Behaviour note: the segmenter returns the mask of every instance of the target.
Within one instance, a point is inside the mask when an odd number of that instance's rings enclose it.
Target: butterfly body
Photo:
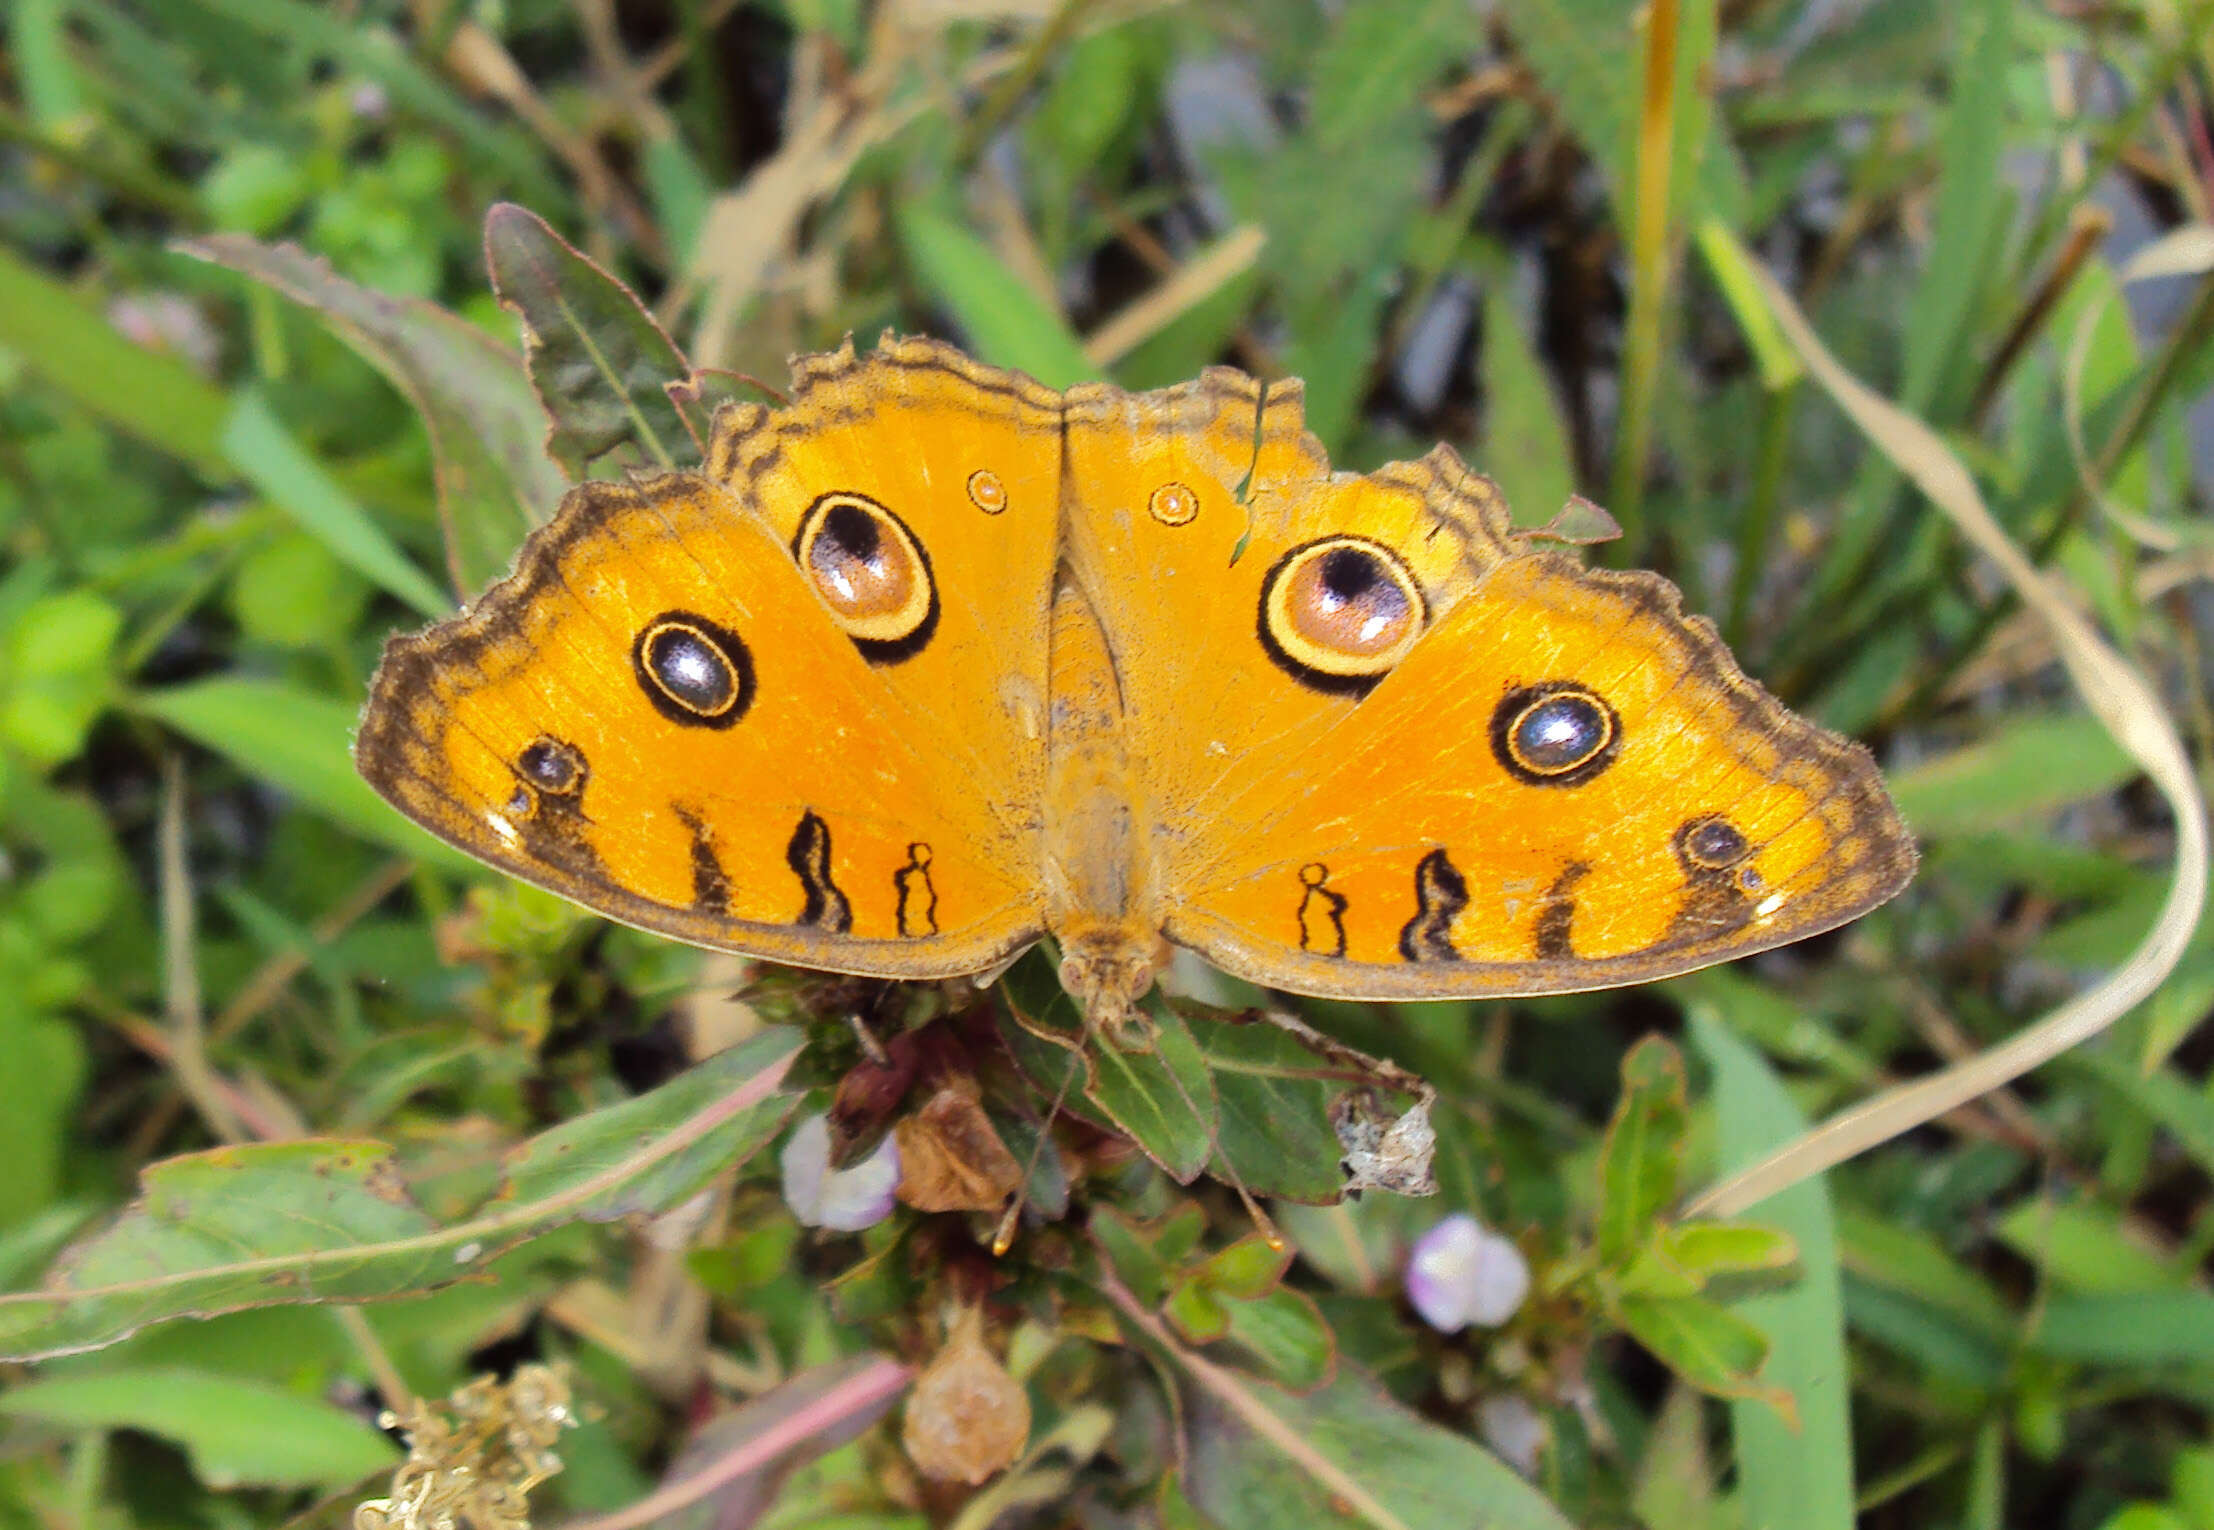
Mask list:
[[[1512,532],[1496,490],[1447,449],[1361,477],[1333,473],[1300,419],[1300,388],[1219,369],[1159,394],[1085,385],[1060,394],[927,340],[801,359],[787,407],[726,406],[703,471],[577,488],[495,588],[461,617],[390,644],[356,742],[359,768],[401,811],[472,854],[615,918],[699,944],[828,969],[916,979],[991,971],[1048,933],[1089,1016],[1115,1034],[1177,943],[1244,977],[1298,991],[1371,999],[1551,993],[1664,976],[1834,927],[1899,890],[1915,858],[1866,752],[1793,716],[1741,674],[1716,637],[1656,576],[1596,572]]]

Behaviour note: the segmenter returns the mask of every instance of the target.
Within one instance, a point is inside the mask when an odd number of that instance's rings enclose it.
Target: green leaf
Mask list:
[[[1205,1219],[1199,1207],[1186,1200],[1150,1223],[1137,1220],[1111,1204],[1103,1204],[1094,1211],[1090,1226],[1094,1238],[1118,1277],[1150,1305],[1162,1300],[1170,1270],[1181,1263],[1205,1231]]]
[[[1996,1347],[2011,1342],[2015,1329],[2014,1317],[2000,1291],[1954,1258],[1934,1235],[1902,1227],[1887,1218],[1845,1208],[1838,1212],[1837,1221],[1842,1247],[1842,1267],[1858,1281],[1884,1287],[1953,1318]]]
[[[0,1053],[9,1060],[0,1080],[0,1160],[9,1166],[0,1186],[0,1228],[16,1228],[51,1203],[62,1186],[79,1096],[88,1071],[85,1041],[75,1025],[22,1001],[20,995],[0,1007]]]
[[[942,215],[917,203],[901,207],[896,221],[901,243],[924,288],[947,307],[965,334],[969,349],[981,360],[1025,372],[1053,389],[1100,377],[1063,317],[1015,276],[982,241]]]
[[[2146,1072],[2122,1059],[2111,1045],[2094,1044],[2080,1047],[2056,1061],[2068,1071],[2090,1076],[2175,1137],[2177,1144],[2207,1173],[2214,1173],[2214,1093],[2192,1082],[2173,1067],[2157,1066]],[[2214,1003],[2214,960],[2188,959],[2153,998],[2147,1031],[2150,1037],[2163,1013],[2162,1001],[2172,994],[2190,1022],[2173,1028],[2175,1041],[2203,1021]]]
[[[1212,1155],[1217,1131],[1216,1100],[1205,1062],[1183,1021],[1164,1007],[1154,1011],[1159,1027],[1153,1052],[1125,1052],[1103,1042],[1094,1043],[1094,1078],[1086,1096],[1175,1180],[1186,1185],[1196,1179]]]
[[[1330,1122],[1329,1103],[1346,1085],[1287,1031],[1266,1022],[1235,1023],[1208,1017],[1191,1006],[1180,1007],[1210,1071],[1218,1109],[1219,1131],[1212,1174],[1225,1179],[1225,1163],[1253,1194],[1319,1205],[1335,1203],[1341,1195],[1345,1177],[1339,1165],[1344,1151]]]
[[[19,93],[32,121],[44,130],[62,129],[83,108],[83,93],[73,68],[68,34],[67,9],[64,0],[18,0],[7,22],[7,38]]]
[[[554,233],[539,216],[510,202],[493,206],[485,221],[485,253],[499,301],[522,319],[528,373],[553,427],[546,447],[572,479],[634,467],[672,469],[694,461],[697,422],[688,423],[666,387],[691,376],[690,364],[630,289]]]
[[[1946,369],[1963,363],[1961,336],[1971,320],[1979,293],[2000,268],[1991,257],[1996,229],[2008,205],[2008,181],[2000,166],[2007,145],[2012,28],[2016,7],[2011,0],[1983,0],[1955,7],[1960,43],[1951,70],[1952,88],[1941,135],[1932,242],[1904,317],[1905,368],[1899,403],[1917,413],[1932,403]]]
[[[507,569],[524,534],[550,515],[566,484],[544,448],[546,422],[517,355],[476,325],[421,299],[393,297],[340,278],[325,261],[290,246],[270,246],[236,235],[218,235],[182,244],[184,251],[242,273],[310,309],[403,394],[421,417],[430,439],[449,573],[458,591],[474,593]]]
[[[57,391],[129,435],[190,464],[211,482],[226,482],[232,475],[220,443],[231,404],[229,398],[178,357],[148,350],[129,341],[78,295],[0,244],[0,346],[21,356]]]
[[[192,1370],[157,1367],[38,1379],[16,1385],[0,1401],[0,1413],[76,1429],[137,1429],[173,1441],[189,1454],[195,1474],[209,1486],[342,1487],[397,1464],[399,1449],[370,1423],[329,1403],[263,1382]]]
[[[1311,1297],[1302,1291],[1279,1287],[1257,1298],[1227,1300],[1228,1338],[1249,1351],[1275,1381],[1294,1392],[1308,1392],[1326,1383],[1335,1371],[1337,1356],[1336,1338]]]
[[[123,624],[123,613],[110,602],[89,590],[74,589],[34,599],[17,617],[7,635],[5,670],[13,679],[79,677],[104,669]]]
[[[1775,321],[1774,314],[1761,293],[1753,273],[1754,258],[1724,220],[1711,215],[1701,220],[1694,236],[1710,276],[1715,281],[1754,356],[1763,389],[1773,392],[1789,387],[1804,378],[1804,366]]]
[[[1615,1299],[1638,1298],[1679,1299],[1694,1296],[1704,1288],[1703,1278],[1675,1264],[1666,1254],[1657,1237],[1655,1243],[1638,1250],[1604,1284]]]
[[[429,617],[448,613],[452,603],[406,555],[359,503],[294,439],[259,395],[250,389],[240,392],[221,436],[222,449],[241,476],[352,569]]]
[[[1341,11],[1327,43],[1314,58],[1309,111],[1310,130],[1318,147],[1339,151],[1364,141],[1396,117],[1419,110],[1420,83],[1456,65],[1461,47],[1475,42],[1480,32],[1462,0],[1369,0]]]
[[[2048,1357],[2119,1366],[2204,1367],[2214,1363],[2214,1293],[2196,1289],[2115,1293],[2056,1293],[2044,1305],[2041,1317],[2028,1347]]]
[[[519,192],[548,204],[568,200],[527,137],[490,127],[490,119],[423,66],[391,30],[371,20],[357,20],[351,13],[300,0],[196,0],[197,7],[236,21],[278,48],[308,50],[382,86],[397,108],[439,124]]]
[[[513,1150],[499,1190],[461,1222],[440,1228],[408,1193],[393,1148],[371,1141],[300,1140],[224,1148],[162,1161],[143,1171],[140,1196],[114,1225],[65,1254],[40,1291],[0,1296],[0,1355],[27,1358],[106,1345],[150,1323],[277,1303],[362,1300],[426,1292],[470,1275],[505,1248],[569,1222],[664,1210],[690,1197],[718,1172],[758,1150],[778,1133],[800,1096],[779,1086],[799,1039],[789,1029],[772,1028],[698,1065],[651,1093],[574,1119]]]
[[[1258,1298],[1277,1288],[1291,1261],[1291,1249],[1273,1249],[1258,1233],[1240,1239],[1209,1256],[1198,1268],[1198,1278],[1211,1288],[1229,1296],[1242,1299]]]
[[[1995,1216],[1998,1238],[2064,1289],[2092,1293],[2124,1293],[2172,1290],[2191,1282],[2191,1272],[2132,1233],[2118,1209],[2091,1201],[2063,1202],[2032,1195]]]
[[[1567,503],[1575,489],[1571,448],[1550,377],[1525,331],[1521,307],[1501,279],[1488,284],[1484,300],[1482,369],[1485,388],[1483,469],[1498,482],[1519,526],[1542,526]]]
[[[1758,1327],[1723,1306],[1701,1297],[1654,1298],[1631,1295],[1617,1302],[1612,1310],[1625,1329],[1684,1381],[1714,1396],[1765,1400],[1790,1419],[1794,1401],[1787,1389],[1763,1385],[1759,1376],[1769,1356],[1769,1341]]]
[[[1661,1247],[1671,1263],[1704,1281],[1716,1276],[1787,1268],[1796,1260],[1796,1246],[1788,1234],[1774,1228],[1734,1223],[1694,1221],[1671,1225],[1661,1234]]]
[[[1182,1184],[1196,1178],[1212,1156],[1217,1135],[1216,1101],[1206,1062],[1184,1021],[1163,1003],[1151,1011],[1159,1029],[1152,1052],[1125,1052],[1088,1033],[1072,999],[1062,992],[1049,964],[1039,960],[1018,962],[999,986],[1011,1020],[1001,1028],[1022,1067],[1044,1088],[1058,1091],[1067,1068],[1087,1065],[1090,1081],[1083,1090],[1083,1101]]]
[[[1350,1364],[1340,1364],[1336,1379],[1304,1397],[1224,1367],[1208,1365],[1201,1383],[1187,1367],[1183,1388],[1190,1449],[1182,1483],[1188,1498],[1222,1530],[1327,1530],[1364,1525],[1379,1530],[1525,1530],[1569,1530],[1569,1524],[1535,1487],[1466,1437],[1440,1428],[1407,1409]]]
[[[1935,836],[1989,830],[2043,817],[2064,806],[2102,796],[2139,774],[2139,768],[2098,721],[2087,714],[2043,716],[2031,714],[2008,719],[1983,738],[1889,777],[1895,803],[1919,834]]]
[[[1600,1260],[1610,1267],[1624,1263],[1646,1241],[1653,1223],[1676,1198],[1686,1120],[1683,1062],[1673,1047],[1659,1037],[1647,1037],[1631,1050],[1622,1063],[1623,1093],[1603,1142],[1600,1160],[1600,1202],[1597,1243]]]
[[[1853,1530],[1855,1495],[1842,1286],[1828,1180],[1803,1182],[1761,1203],[1759,1216],[1794,1240],[1800,1261],[1797,1280],[1789,1289],[1748,1296],[1732,1303],[1730,1311],[1768,1335],[1774,1346],[1763,1380],[1788,1395],[1795,1408],[1797,1428],[1759,1400],[1737,1401],[1730,1410],[1746,1524],[1791,1525],[1810,1530]],[[1748,1164],[1805,1129],[1805,1119],[1763,1057],[1727,1028],[1715,1003],[1695,999],[1688,1007],[1691,1036],[1712,1073],[1718,1120],[1717,1167],[1725,1171]]]
[[[1185,1342],[1204,1345],[1225,1337],[1231,1328],[1227,1302],[1198,1278],[1188,1278],[1175,1286],[1170,1292],[1163,1308],[1164,1314]]]
[[[345,704],[283,682],[233,677],[220,677],[135,695],[132,706],[231,760],[242,770],[292,793],[327,818],[370,839],[452,871],[474,872],[475,863],[417,828],[382,801],[353,768],[349,750],[357,711]]]

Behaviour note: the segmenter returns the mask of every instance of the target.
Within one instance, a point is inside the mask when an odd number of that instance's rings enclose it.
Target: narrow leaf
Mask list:
[[[132,1428],[173,1441],[187,1452],[196,1475],[209,1486],[338,1487],[394,1465],[398,1448],[363,1418],[324,1401],[262,1381],[179,1368],[129,1369],[39,1378],[14,1386],[0,1402],[0,1413],[80,1430]]]
[[[452,871],[473,872],[476,863],[426,834],[384,803],[353,769],[349,751],[356,709],[326,696],[279,681],[231,677],[216,678],[137,694],[132,706],[230,760],[243,771],[294,794],[322,816],[361,835]]]
[[[239,395],[221,436],[222,451],[242,476],[341,561],[428,617],[446,615],[452,603],[356,500],[294,439],[260,395],[248,389]]]
[[[144,1171],[140,1197],[113,1225],[66,1253],[39,1291],[0,1296],[0,1355],[25,1358],[99,1347],[153,1322],[280,1303],[366,1300],[429,1292],[470,1274],[503,1249],[575,1220],[664,1210],[690,1197],[718,1171],[760,1149],[781,1127],[799,1097],[779,1087],[798,1045],[795,1032],[772,1028],[698,1065],[656,1091],[573,1120],[515,1150],[499,1192],[458,1224],[439,1228],[408,1194],[394,1150],[379,1142],[314,1140],[252,1144],[165,1160]]]
[[[1682,1060],[1673,1047],[1658,1037],[1647,1037],[1631,1050],[1622,1063],[1623,1093],[1603,1143],[1600,1164],[1601,1195],[1597,1239],[1601,1260],[1610,1266],[1623,1264],[1646,1239],[1655,1220],[1676,1197],[1687,1118]]]
[[[231,477],[220,442],[230,404],[225,394],[177,357],[149,351],[129,341],[79,295],[0,245],[0,345],[19,356],[59,392],[127,434],[192,465],[213,482]]]
[[[925,287],[945,305],[966,334],[969,349],[985,361],[1026,372],[1051,388],[1064,388],[1100,375],[1063,316],[1021,282],[981,240],[951,221],[922,206],[903,208],[897,222],[902,245]]]
[[[1787,1289],[1750,1296],[1732,1303],[1731,1312],[1767,1333],[1774,1347],[1763,1381],[1788,1392],[1795,1405],[1798,1427],[1793,1431],[1779,1414],[1756,1400],[1734,1403],[1731,1412],[1741,1494],[1748,1524],[1795,1525],[1811,1530],[1850,1530],[1855,1522],[1855,1496],[1842,1285],[1835,1220],[1826,1180],[1813,1179],[1769,1197],[1760,1207],[1761,1218],[1791,1236],[1798,1253],[1798,1279]],[[1764,1059],[1727,1027],[1714,1004],[1697,1000],[1689,1006],[1691,1036],[1714,1075],[1720,1162],[1729,1167],[1750,1162],[1803,1129],[1806,1121]]]
[[[183,242],[183,251],[240,272],[316,312],[327,326],[401,391],[420,415],[430,438],[449,572],[458,593],[470,595],[506,570],[524,534],[550,514],[566,485],[544,450],[545,421],[518,355],[463,318],[420,299],[391,296],[346,280],[325,261],[290,245],[270,246],[240,235],[224,234]]]

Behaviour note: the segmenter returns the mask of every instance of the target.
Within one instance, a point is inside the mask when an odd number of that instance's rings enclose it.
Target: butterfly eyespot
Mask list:
[[[1264,579],[1259,612],[1259,636],[1265,650],[1278,665],[1309,687],[1338,693],[1365,694],[1405,657],[1427,624],[1426,602],[1410,571],[1392,550],[1363,538],[1338,534],[1309,542],[1288,552],[1273,565]]]
[[[1179,526],[1187,524],[1196,518],[1200,509],[1198,495],[1183,483],[1171,482],[1153,489],[1148,501],[1148,512],[1164,525]]]
[[[870,663],[894,663],[920,652],[934,633],[940,608],[928,556],[903,521],[884,506],[862,495],[840,491],[819,497],[803,517],[793,543],[793,555],[840,626]]]
[[[1493,715],[1491,737],[1495,755],[1508,772],[1528,785],[1573,786],[1590,780],[1611,765],[1621,743],[1620,719],[1600,695],[1573,681],[1554,681],[1513,691],[1500,702]]]
[[[1712,871],[1726,870],[1736,866],[1752,853],[1752,848],[1742,831],[1721,815],[1708,815],[1685,822],[1675,835],[1676,850],[1688,867]],[[1758,873],[1747,867],[1752,880],[1744,883],[1748,890],[1759,885]]]
[[[529,787],[552,794],[566,796],[580,793],[590,772],[584,757],[573,745],[551,737],[540,737],[522,750],[517,758],[517,769]]]
[[[967,480],[967,493],[973,504],[986,514],[997,515],[1003,512],[1009,503],[1007,491],[1001,479],[989,469],[979,469],[972,473]]]
[[[684,611],[670,611],[653,618],[637,633],[632,652],[635,676],[648,700],[665,717],[682,725],[724,729],[735,724],[750,706],[755,686],[750,652],[735,634],[703,617]]]

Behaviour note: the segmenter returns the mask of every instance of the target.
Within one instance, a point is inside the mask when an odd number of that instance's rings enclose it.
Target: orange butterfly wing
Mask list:
[[[1359,684],[1318,687],[1280,647],[1271,647],[1258,616],[1265,589],[1295,552],[1350,532],[1389,549],[1412,579],[1415,599],[1435,619],[1466,593],[1478,568],[1506,554],[1482,509],[1495,497],[1490,485],[1446,454],[1363,478],[1332,474],[1319,442],[1304,430],[1298,382],[1262,384],[1217,367],[1192,384],[1136,397],[1102,385],[1069,393],[1069,565],[1100,619],[1121,683],[1127,745],[1146,776],[1173,881],[1182,854],[1236,828],[1209,815],[1240,783],[1264,777],[1302,738],[1351,714],[1361,697]]]
[[[1589,572],[1559,553],[1518,552],[1489,570],[1352,712],[1202,807],[1211,837],[1182,873],[1167,932],[1229,971],[1292,990],[1352,997],[1486,996],[1562,992],[1654,979],[1789,942],[1848,921],[1894,895],[1912,875],[1916,852],[1866,751],[1791,714],[1741,673],[1708,623],[1681,615],[1675,589],[1654,575]]]
[[[460,618],[389,644],[356,744],[358,767],[405,814],[481,859],[627,923],[704,945],[837,970],[910,978],[976,972],[1009,958],[1040,934],[1039,844],[1046,616],[1057,519],[1058,431],[1020,400],[982,392],[934,346],[916,345],[856,362],[850,352],[815,360],[788,411],[734,410],[720,422],[713,471],[577,489],[524,550],[515,573]],[[812,557],[793,539],[812,512]],[[987,464],[999,490],[973,475]]]
[[[988,970],[1051,926],[1148,969],[1163,932],[1256,981],[1328,995],[1406,997],[1566,991],[1663,976],[1830,928],[1887,898],[1911,875],[1915,854],[1867,755],[1775,704],[1656,577],[1594,573],[1512,536],[1495,489],[1446,450],[1363,477],[1333,473],[1300,419],[1300,389],[1219,369],[1159,394],[1083,385],[1062,396],[926,340],[803,359],[788,407],[726,409],[704,473],[580,488],[472,612],[389,646],[357,743],[362,772],[410,817],[484,860],[622,920],[697,943],[837,970],[916,978]]]

